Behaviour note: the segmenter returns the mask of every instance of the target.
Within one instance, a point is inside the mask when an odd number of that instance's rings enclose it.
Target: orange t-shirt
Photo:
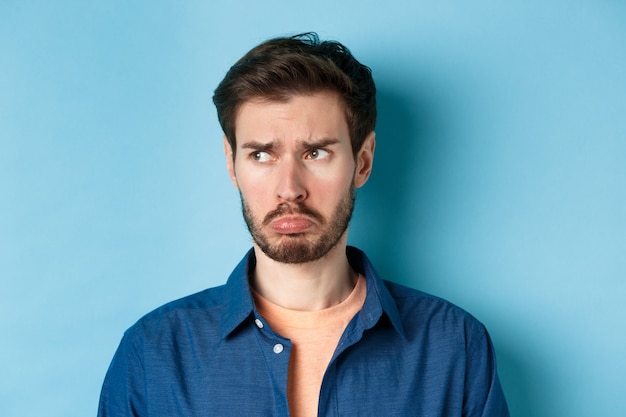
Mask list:
[[[267,321],[274,331],[282,336],[291,340],[292,348],[289,365],[288,384],[288,398],[291,417],[314,417],[318,415],[319,394],[323,377],[341,336],[347,325],[357,312],[361,310],[366,294],[366,285],[364,276],[359,275],[355,287],[350,295],[338,305],[318,311],[303,311],[287,309],[272,303],[253,290],[253,295],[259,314]]]

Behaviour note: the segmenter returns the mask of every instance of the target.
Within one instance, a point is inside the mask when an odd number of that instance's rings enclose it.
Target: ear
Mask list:
[[[235,172],[234,163],[234,156],[232,148],[226,136],[224,134],[223,138],[224,154],[225,154],[227,169],[232,183],[236,189],[238,189],[238,185]]]
[[[358,152],[356,158],[356,166],[354,182],[354,186],[358,188],[362,187],[367,181],[372,171],[375,146],[375,132],[371,131],[367,136],[361,148]]]

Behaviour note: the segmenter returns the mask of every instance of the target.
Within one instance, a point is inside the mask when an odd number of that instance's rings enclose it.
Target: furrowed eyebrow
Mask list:
[[[275,149],[278,146],[276,142],[269,142],[265,143],[256,141],[249,141],[251,142],[242,143],[241,148],[244,149],[251,149],[257,151],[266,151]]]
[[[241,144],[241,149],[250,149],[256,151],[267,151],[274,150],[280,147],[279,143],[275,141],[269,142],[260,142],[255,140],[247,142]],[[325,138],[320,140],[308,141],[304,141],[306,140],[299,141],[300,145],[301,146],[306,149],[314,149],[323,148],[340,142],[339,139],[333,138]]]
[[[322,148],[341,142],[337,139],[333,138],[327,138],[316,141],[302,141],[300,142],[303,147],[307,149],[315,149]]]

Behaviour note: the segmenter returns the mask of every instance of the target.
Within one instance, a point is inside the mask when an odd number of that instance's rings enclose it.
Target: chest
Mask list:
[[[218,343],[204,345],[200,343],[154,352],[150,362],[156,365],[145,374],[151,381],[147,395],[151,415],[216,416],[289,416],[288,387],[289,363],[294,353],[291,341],[271,332],[249,331]],[[463,398],[464,372],[464,358],[446,352],[460,351],[402,339],[390,328],[364,333],[358,341],[349,342],[349,337],[342,337],[322,377],[319,393],[319,416],[405,416],[460,415]]]

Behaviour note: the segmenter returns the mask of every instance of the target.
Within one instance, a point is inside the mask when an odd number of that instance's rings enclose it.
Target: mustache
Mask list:
[[[291,205],[287,203],[280,203],[276,209],[268,213],[265,217],[263,221],[263,225],[267,226],[275,219],[287,215],[293,215],[295,214],[307,216],[315,220],[320,223],[324,223],[324,219],[322,215],[316,211],[306,206],[302,203],[296,203],[295,205]]]

